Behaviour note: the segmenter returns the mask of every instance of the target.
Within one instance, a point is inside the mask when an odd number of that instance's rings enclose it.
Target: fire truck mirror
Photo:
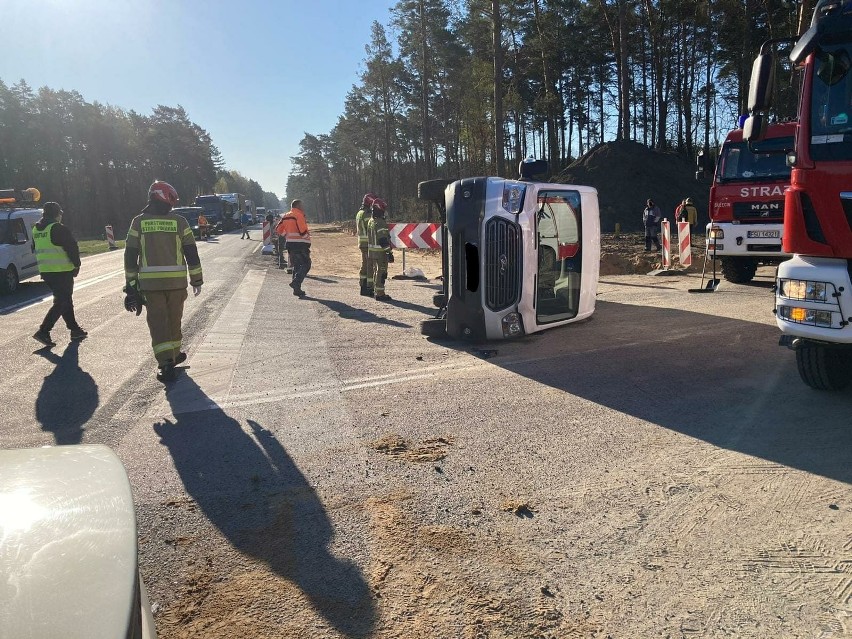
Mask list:
[[[772,105],[772,98],[775,70],[775,56],[773,52],[758,55],[753,64],[748,99],[748,111],[753,114],[757,112],[768,111]]]

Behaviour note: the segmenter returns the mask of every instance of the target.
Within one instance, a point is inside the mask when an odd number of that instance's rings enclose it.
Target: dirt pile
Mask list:
[[[652,150],[640,143],[629,141],[620,141],[599,145],[570,165],[558,175],[552,178],[554,182],[588,185],[598,189],[602,232],[613,232],[617,221],[625,231],[631,230],[638,231],[642,228],[642,211],[645,202],[649,197],[659,206],[665,217],[673,220],[675,207],[686,197],[691,197],[700,213],[696,230],[703,229],[708,220],[707,213],[709,190],[707,183],[695,181],[695,163],[675,153]]]

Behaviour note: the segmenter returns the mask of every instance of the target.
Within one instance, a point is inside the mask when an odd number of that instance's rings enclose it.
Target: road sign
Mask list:
[[[437,223],[390,223],[388,227],[390,234],[391,243],[394,248],[407,249],[419,248],[422,249],[434,249],[441,248],[441,225]]]

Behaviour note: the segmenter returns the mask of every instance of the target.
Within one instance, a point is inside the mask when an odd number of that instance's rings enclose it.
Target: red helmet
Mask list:
[[[179,200],[177,192],[171,185],[163,181],[155,181],[150,187],[148,193],[149,200],[158,200],[167,204],[173,207],[177,205]]]
[[[373,211],[378,211],[381,213],[385,213],[387,207],[387,203],[381,198],[375,197],[372,203],[372,207]]]
[[[371,207],[373,202],[377,197],[374,193],[366,193],[363,197],[362,206],[367,207]]]

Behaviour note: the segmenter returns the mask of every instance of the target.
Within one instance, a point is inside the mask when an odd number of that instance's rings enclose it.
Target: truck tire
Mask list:
[[[436,179],[434,180],[423,181],[418,184],[417,198],[421,200],[434,201],[442,201],[444,197],[444,191],[451,181],[446,179]]]
[[[432,297],[433,305],[437,308],[443,308],[446,304],[446,295],[442,292],[433,294],[433,299]]]
[[[10,265],[5,269],[0,269],[0,293],[5,294],[11,294],[17,291],[19,283],[19,277],[16,269],[14,265]]]
[[[804,383],[815,390],[836,391],[846,388],[852,380],[852,351],[815,344],[807,344],[796,349],[796,357],[798,370],[801,378]]]
[[[757,264],[752,258],[721,258],[721,270],[723,275],[726,280],[732,283],[743,284],[750,282],[756,274]]]
[[[421,321],[420,330],[422,335],[429,337],[446,337],[447,333],[446,323],[446,319],[429,319]]]

